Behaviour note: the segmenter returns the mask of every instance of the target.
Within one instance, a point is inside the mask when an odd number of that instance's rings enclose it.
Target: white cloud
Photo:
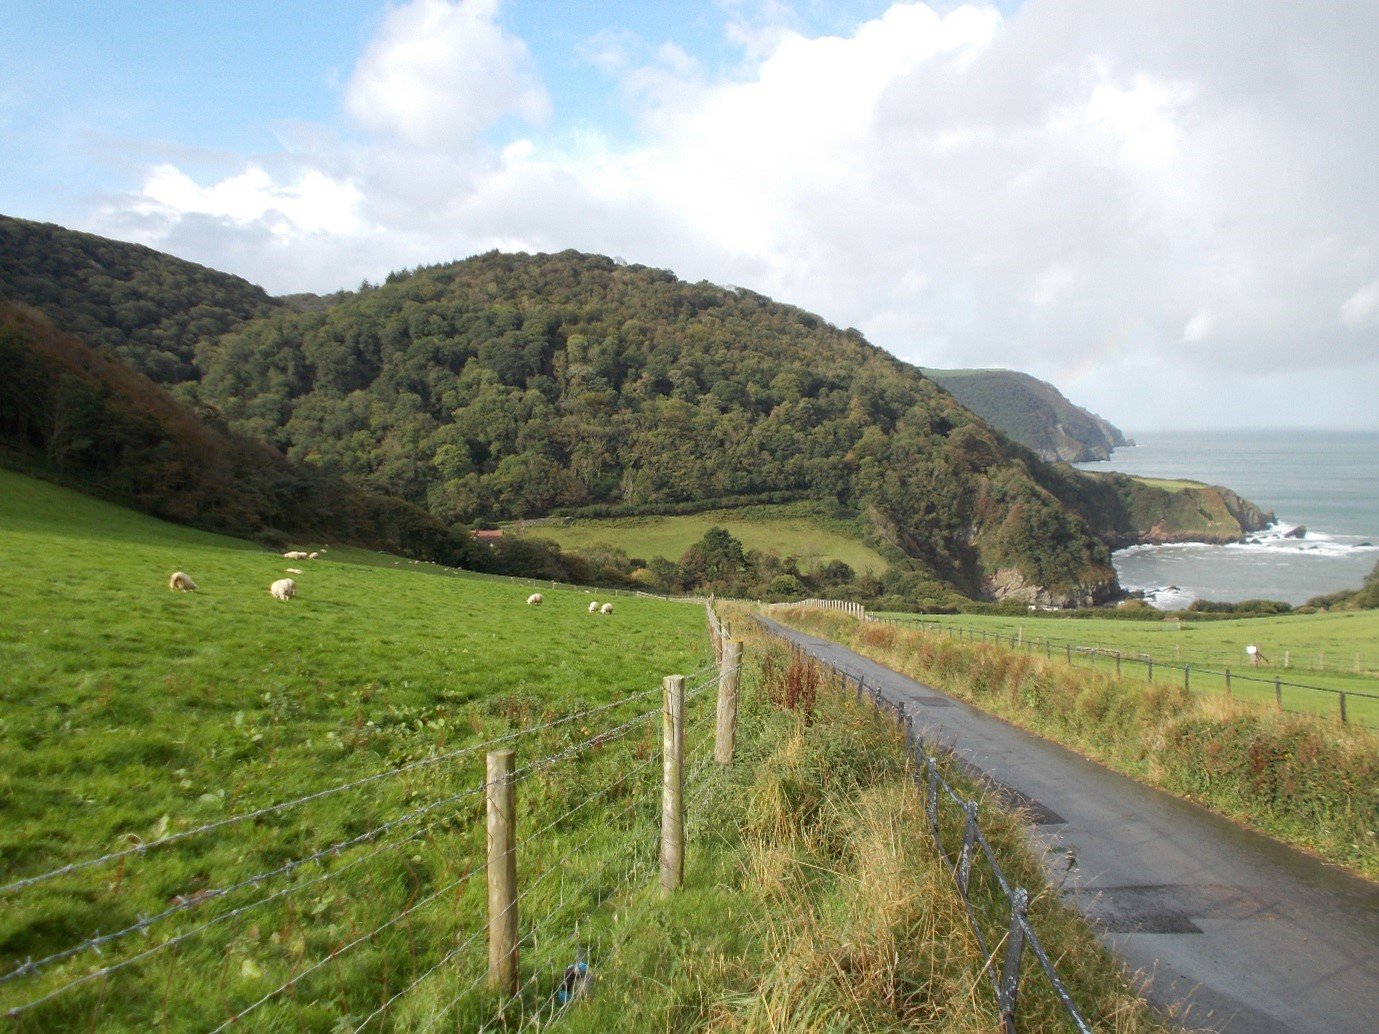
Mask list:
[[[497,24],[499,0],[415,0],[389,10],[379,32],[365,50],[346,86],[345,108],[364,129],[417,146],[439,148],[467,145],[502,118],[513,114],[535,122],[547,117],[550,99],[535,74],[526,45]]]
[[[1374,327],[1379,324],[1379,280],[1355,291],[1339,308],[1339,317],[1342,324],[1355,328]]]
[[[1095,0],[1030,0],[1007,19],[987,5],[939,9],[902,1],[844,34],[812,37],[780,2],[725,2],[724,35],[742,60],[719,74],[676,39],[647,41],[617,30],[588,41],[583,53],[635,116],[633,141],[552,104],[525,44],[502,27],[498,0],[417,0],[390,10],[347,81],[343,108],[365,137],[348,144],[332,133],[297,133],[287,160],[246,159],[238,170],[199,181],[178,166],[155,169],[126,207],[151,243],[177,241],[217,266],[216,219],[238,271],[280,290],[342,286],[398,266],[455,258],[489,247],[598,250],[723,283],[738,283],[860,328],[882,346],[923,365],[1007,365],[1098,390],[1087,401],[1121,424],[1149,423],[1198,397],[1173,385],[1204,384],[1202,399],[1245,374],[1270,391],[1295,370],[1371,368],[1379,347],[1379,195],[1370,188],[1372,157],[1379,149],[1379,71],[1366,42],[1379,36],[1379,5],[1339,5],[1306,12],[1287,0],[1255,3],[1246,17],[1225,5],[1197,5],[1189,18],[1170,0],[1111,6]],[[1306,405],[1282,391],[1275,406]],[[317,242],[337,237],[330,259]]]
[[[162,212],[171,218],[194,214],[220,217],[240,225],[259,221],[277,238],[288,238],[307,233],[356,234],[365,229],[358,211],[362,196],[353,182],[333,180],[317,170],[306,170],[290,185],[279,185],[260,166],[250,164],[244,171],[204,187],[170,164],[155,165],[146,178],[141,193],[147,213]]]

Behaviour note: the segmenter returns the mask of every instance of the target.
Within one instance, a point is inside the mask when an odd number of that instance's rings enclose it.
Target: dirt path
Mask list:
[[[768,626],[821,660],[862,678],[892,700],[904,702],[928,738],[943,744],[986,776],[1028,802],[1038,837],[1050,847],[1049,868],[1068,873],[1064,894],[1102,928],[1104,937],[1130,966],[1153,979],[1147,994],[1158,1005],[1188,1003],[1185,1025],[1193,1029],[1228,1030],[1234,1034],[1372,1034],[1379,1029],[1379,888],[1261,835],[1251,833],[1199,807],[1133,781],[827,641],[767,621]]]

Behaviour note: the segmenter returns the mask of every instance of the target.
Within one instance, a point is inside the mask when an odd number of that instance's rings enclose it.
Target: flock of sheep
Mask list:
[[[295,580],[291,578],[281,578],[270,583],[269,592],[273,598],[287,602],[296,596],[297,588]],[[174,571],[169,580],[169,590],[188,592],[197,591],[198,587],[190,575],[182,571]],[[293,550],[282,554],[284,559],[295,560],[318,559],[324,551],[305,551]],[[298,568],[288,568],[289,573],[299,574],[303,572]]]
[[[588,606],[588,613],[599,613],[610,616],[613,612],[613,604],[607,602],[600,605],[597,601],[591,601]],[[533,606],[538,606],[542,605],[544,598],[541,593],[533,593],[527,598],[526,603]]]
[[[295,597],[297,589],[295,580],[291,578],[282,578],[272,582],[268,590],[275,599],[286,601]],[[197,591],[198,587],[190,575],[182,571],[174,571],[169,580],[169,589],[174,591],[189,592]],[[314,560],[319,558],[325,550],[306,552],[308,551],[293,550],[282,553],[283,559],[296,560]],[[591,601],[588,606],[588,613],[613,614],[613,604],[606,602],[602,604],[596,601]],[[529,595],[526,601],[527,605],[538,606],[542,605],[544,598],[540,592]],[[301,574],[301,568],[288,568],[288,573]]]

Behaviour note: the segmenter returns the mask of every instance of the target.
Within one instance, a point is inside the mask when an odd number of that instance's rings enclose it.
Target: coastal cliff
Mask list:
[[[1228,488],[1195,481],[1142,478],[1114,472],[1083,472],[1066,482],[1059,496],[1084,518],[1095,534],[1113,550],[1135,545],[1191,542],[1222,544],[1244,541],[1247,535],[1275,524],[1275,516]]]

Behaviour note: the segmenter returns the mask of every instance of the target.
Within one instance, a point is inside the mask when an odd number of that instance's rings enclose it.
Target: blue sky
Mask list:
[[[876,343],[922,366],[1013,366],[1043,377],[1130,430],[1175,425],[1379,425],[1369,386],[1379,381],[1379,198],[1371,162],[1379,151],[1378,76],[1366,42],[1379,37],[1379,5],[1141,1],[1131,7],[1086,0],[964,5],[903,0],[732,0],[674,3],[423,0],[294,4],[76,3],[8,0],[0,56],[0,211],[137,241],[250,278],[276,292],[335,289],[419,263],[456,259],[488,248],[599,251],[722,284],[742,284],[862,330]]]

